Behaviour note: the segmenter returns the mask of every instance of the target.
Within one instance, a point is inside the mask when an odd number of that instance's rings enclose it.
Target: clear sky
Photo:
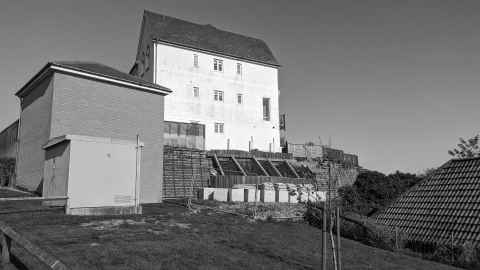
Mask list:
[[[0,129],[14,121],[19,115],[18,101],[13,94],[49,60],[71,60],[98,61],[127,72],[133,63],[137,46],[142,13],[145,9],[203,24],[211,24],[219,28],[260,38],[266,41],[283,66],[280,71],[281,111],[287,114],[288,139],[292,142],[318,141],[319,135],[325,144],[331,136],[332,145],[359,155],[361,166],[385,172],[397,170],[414,172],[440,165],[448,159],[447,150],[456,144],[459,136],[471,136],[480,131],[480,1],[425,1],[419,0],[339,1],[244,0],[240,1],[218,0],[213,1],[149,0],[126,1],[48,0],[42,1],[0,0],[0,123]]]

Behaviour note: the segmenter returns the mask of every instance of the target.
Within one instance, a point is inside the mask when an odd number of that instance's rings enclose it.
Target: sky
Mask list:
[[[0,0],[0,130],[17,119],[19,114],[18,100],[13,94],[49,61],[60,60],[97,61],[128,72],[135,58],[142,15],[144,9],[202,24],[211,24],[221,29],[263,39],[267,43],[282,66],[279,73],[280,99],[280,111],[287,114],[287,138],[289,142],[302,143],[309,141],[328,143],[347,152],[359,155],[360,166],[387,173],[397,170],[416,173],[440,165],[449,159],[447,151],[456,145],[459,137],[471,137],[480,131],[480,5],[480,1],[453,1],[431,0],[330,1],[246,0],[239,1],[221,0],[204,1],[166,0],[107,1],[97,0],[46,0],[42,1]]]

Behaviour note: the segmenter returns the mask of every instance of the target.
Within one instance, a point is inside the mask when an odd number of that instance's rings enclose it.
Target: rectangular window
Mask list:
[[[268,121],[270,121],[270,98],[263,98],[263,120]]]
[[[193,87],[193,96],[195,97],[199,97],[199,87]]]
[[[199,67],[198,60],[198,55],[196,54],[194,54],[194,67]]]
[[[217,101],[223,102],[224,98],[224,93],[223,91],[215,90],[214,91],[214,100]]]
[[[237,63],[236,67],[237,65],[237,74],[240,75],[242,74],[242,64],[241,63]]]
[[[219,72],[223,71],[223,60],[214,58],[214,70],[217,71],[221,71]]]
[[[215,123],[214,125],[214,129],[215,133],[224,133],[224,123]]]
[[[237,94],[237,102],[238,104],[242,104],[243,102],[243,95],[241,94]]]

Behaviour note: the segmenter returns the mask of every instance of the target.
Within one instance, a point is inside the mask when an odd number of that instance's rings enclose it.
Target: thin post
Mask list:
[[[239,170],[241,172],[243,176],[246,176],[247,175],[245,171],[240,164],[232,154],[231,158],[235,165]]]
[[[336,209],[336,224],[337,242],[337,254],[338,270],[341,270],[341,243],[340,224],[340,209],[338,206]]]
[[[398,238],[398,226],[395,226],[395,249],[399,249]]]
[[[453,265],[454,261],[454,241],[453,230],[451,233],[451,262]]]
[[[255,189],[254,209],[253,211],[254,217],[255,219],[257,216],[257,204],[258,192],[259,180],[257,176],[256,180]]]
[[[224,176],[225,175],[222,167],[220,163],[216,154],[214,154],[213,157],[214,162],[216,163],[217,167],[219,170],[220,175]]]
[[[261,170],[263,172],[264,176],[269,176],[268,172],[265,169],[253,155],[252,158],[257,165]]]
[[[334,222],[335,216],[335,211],[331,209],[330,208],[329,215],[329,232],[331,243],[332,252],[333,258],[332,257],[333,261],[334,269],[337,270],[337,269],[338,263],[337,265],[336,247],[333,232],[334,225],[335,221]]]
[[[327,218],[326,205],[324,202],[322,210],[322,235],[322,270],[327,270],[326,260],[327,254]]]
[[[138,133],[136,136],[136,161],[135,182],[135,202],[134,200],[135,208],[135,212],[136,214],[140,214],[140,173],[141,172],[140,168],[141,164],[140,165],[141,159],[141,150],[140,137]]]
[[[9,264],[10,262],[11,241],[11,240],[5,233],[1,232],[0,233],[1,251],[1,255],[3,265],[4,264]]]
[[[330,209],[331,190],[331,164],[329,160],[328,165],[328,182],[327,199],[328,209]]]

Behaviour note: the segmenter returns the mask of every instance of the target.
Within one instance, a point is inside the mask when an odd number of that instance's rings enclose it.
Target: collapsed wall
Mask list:
[[[352,185],[355,181],[359,173],[359,167],[355,166],[350,166],[346,164],[342,163],[337,163],[325,160],[294,160],[296,161],[291,161],[293,166],[298,170],[298,168],[303,168],[310,171],[309,178],[313,179],[317,186],[318,190],[327,192],[327,194],[329,190],[332,197],[336,197],[338,188],[348,185]]]

